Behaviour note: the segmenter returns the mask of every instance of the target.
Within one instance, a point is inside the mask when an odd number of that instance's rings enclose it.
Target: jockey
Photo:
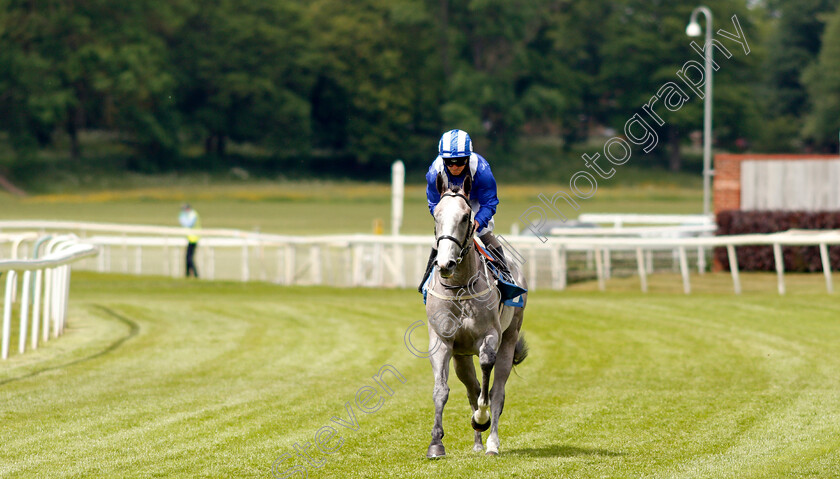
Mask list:
[[[440,199],[440,195],[436,186],[437,173],[442,173],[447,185],[462,185],[466,176],[471,175],[473,184],[470,194],[471,209],[475,212],[474,223],[476,234],[499,264],[502,274],[507,281],[513,282],[500,242],[493,234],[494,223],[493,219],[498,203],[496,182],[486,159],[474,152],[470,136],[464,131],[456,129],[444,133],[439,142],[439,154],[430,167],[426,175],[427,183],[427,197],[429,209],[432,215]],[[431,273],[438,250],[433,247],[418,291],[422,292],[422,288]]]

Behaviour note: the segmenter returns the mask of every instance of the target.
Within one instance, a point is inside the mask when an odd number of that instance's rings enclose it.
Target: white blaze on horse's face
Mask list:
[[[447,278],[453,274],[462,248],[470,238],[466,238],[469,231],[471,211],[466,201],[459,197],[451,196],[446,196],[441,198],[435,210],[436,231],[438,252],[436,261],[442,277]],[[457,239],[461,243],[460,245],[448,238],[441,238],[447,236]]]

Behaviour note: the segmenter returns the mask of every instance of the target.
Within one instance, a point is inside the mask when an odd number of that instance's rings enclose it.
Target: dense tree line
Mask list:
[[[232,144],[248,144],[275,157],[325,158],[327,167],[384,164],[399,156],[415,162],[428,161],[441,131],[455,127],[469,130],[481,144],[518,154],[529,137],[550,135],[561,138],[566,149],[586,141],[599,126],[619,129],[686,60],[698,58],[684,32],[694,2],[659,0],[474,0],[459,2],[448,0],[209,0],[205,1],[5,0],[0,10],[0,127],[18,162],[65,139],[71,159],[86,155],[78,138],[83,131],[102,131],[127,148],[142,168],[165,171],[186,151],[200,148],[207,157],[225,157]],[[737,14],[753,49],[749,56],[735,56],[715,74],[715,142],[720,148],[782,151],[836,148],[840,117],[840,17],[835,0],[708,0],[718,29]],[[702,123],[702,102],[692,101],[660,128],[661,154],[673,170],[681,168],[681,149]]]

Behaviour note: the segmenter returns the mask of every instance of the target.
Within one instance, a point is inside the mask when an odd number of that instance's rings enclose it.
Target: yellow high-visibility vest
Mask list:
[[[182,211],[179,217],[179,221],[182,227],[194,229],[201,229],[201,223],[199,214],[194,210],[192,209],[188,211]],[[191,234],[186,237],[190,243],[197,243],[200,237],[196,234]]]

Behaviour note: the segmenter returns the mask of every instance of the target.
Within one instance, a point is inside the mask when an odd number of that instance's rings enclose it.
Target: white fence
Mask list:
[[[285,236],[238,231],[204,229],[201,234],[197,256],[199,272],[204,278],[246,281],[258,280],[290,285],[315,285],[381,287],[412,287],[420,280],[433,239],[429,236],[342,235],[332,236]],[[607,279],[616,274],[639,276],[642,290],[647,291],[647,276],[662,269],[681,273],[685,293],[691,292],[690,269],[704,274],[709,253],[716,247],[727,247],[735,293],[740,293],[741,289],[735,246],[769,245],[775,249],[779,294],[785,293],[782,246],[815,246],[820,248],[827,290],[832,291],[828,246],[840,244],[840,231],[792,231],[773,234],[692,237],[633,234],[629,237],[601,236],[577,236],[551,237],[545,242],[534,236],[505,236],[508,260],[520,262],[531,289],[565,289],[570,280],[597,279],[601,289],[605,289]],[[0,222],[0,229],[39,228],[45,231],[73,231],[101,249],[99,258],[82,261],[79,267],[106,272],[179,276],[183,274],[183,258],[187,229],[177,228],[114,224],[28,221],[24,222]],[[666,263],[653,256],[658,252],[666,252]],[[650,227],[649,232],[662,227]]]
[[[25,233],[14,235],[0,235],[0,244],[10,247],[9,260],[0,260],[0,273],[5,274],[5,292],[3,306],[2,343],[2,358],[7,359],[9,354],[13,308],[18,301],[18,274],[22,272],[20,303],[19,352],[24,354],[29,327],[31,323],[31,348],[37,348],[39,339],[46,342],[50,336],[50,326],[52,326],[53,338],[62,335],[65,325],[70,282],[70,264],[80,260],[97,254],[97,249],[94,245],[80,243],[75,235],[49,236],[40,236],[34,233]],[[33,258],[27,259],[22,252],[22,248],[28,248]]]

